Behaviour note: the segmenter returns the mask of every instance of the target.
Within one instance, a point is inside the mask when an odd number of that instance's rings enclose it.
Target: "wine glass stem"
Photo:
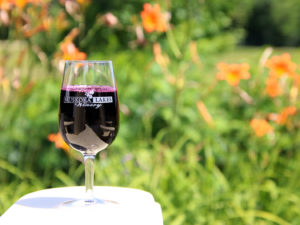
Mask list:
[[[85,173],[85,180],[86,194],[85,203],[87,204],[91,204],[95,202],[94,196],[93,195],[94,177],[94,165],[95,155],[84,155]]]

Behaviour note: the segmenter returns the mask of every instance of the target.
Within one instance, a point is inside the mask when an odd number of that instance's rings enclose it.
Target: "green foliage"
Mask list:
[[[79,28],[79,33],[74,41],[81,49],[87,51],[89,59],[112,59],[118,87],[121,116],[120,131],[114,143],[97,156],[95,168],[95,184],[138,188],[152,193],[163,209],[164,224],[173,225],[185,224],[222,225],[232,224],[285,225],[300,224],[299,204],[300,200],[299,167],[300,153],[299,113],[288,118],[287,124],[279,124],[269,119],[274,131],[258,138],[250,125],[250,120],[257,117],[267,119],[270,113],[278,114],[286,107],[292,105],[299,109],[299,95],[291,97],[291,85],[298,90],[290,77],[282,80],[285,90],[282,96],[271,98],[265,93],[265,83],[268,73],[263,61],[269,58],[265,49],[239,48],[234,47],[244,34],[237,21],[246,22],[245,15],[252,6],[252,1],[181,1],[164,2],[161,10],[171,12],[171,29],[164,33],[144,33],[144,42],[138,43],[133,29],[141,25],[139,14],[143,1],[122,2],[122,9],[119,1],[93,1],[85,8],[80,8],[80,18],[71,14],[67,15],[68,28],[58,31],[53,27],[45,33],[38,33],[25,41],[16,41],[16,37],[10,36],[8,40],[0,42],[0,91],[1,95],[0,110],[0,215],[19,198],[27,193],[46,188],[84,184],[84,170],[79,153],[59,150],[47,138],[49,134],[58,132],[57,116],[62,72],[53,58],[59,48],[59,44],[72,28]],[[223,61],[230,63],[250,63],[250,80],[241,80],[239,86],[233,87],[226,82],[216,80],[217,64]],[[120,26],[107,27],[101,18],[109,10],[119,19]],[[293,49],[275,49],[273,56],[289,52],[296,63],[300,61],[299,51]],[[66,9],[61,4],[53,3],[49,9],[53,17]],[[8,36],[5,29],[0,31],[3,40]],[[13,26],[5,28],[15,30]],[[53,31],[53,36],[46,36]]]
[[[172,61],[169,68],[177,79],[184,75],[184,84],[172,84],[165,78],[160,66],[152,60],[151,53],[146,51],[125,51],[105,56],[114,58],[115,71],[121,105],[121,128],[117,139],[109,149],[101,153],[96,161],[95,185],[112,185],[138,188],[151,192],[162,207],[165,224],[297,224],[300,218],[298,210],[299,194],[298,173],[300,175],[298,147],[299,133],[296,128],[292,130],[278,127],[275,134],[276,138],[268,137],[256,138],[249,125],[249,120],[260,110],[268,112],[277,110],[278,106],[262,94],[263,86],[253,86],[252,82],[262,82],[263,76],[255,66],[259,59],[261,52],[248,49],[235,50],[224,54],[207,55],[201,66],[190,61],[190,54],[188,48],[179,64]],[[1,157],[0,165],[1,179],[1,204],[2,212],[21,196],[29,192],[49,187],[83,184],[83,165],[47,141],[47,135],[57,131],[57,110],[60,81],[60,74],[55,71],[50,72],[41,65],[30,63],[32,59],[29,53],[25,58],[23,71],[29,71],[26,65],[30,65],[32,73],[23,75],[26,82],[26,76],[31,76],[35,86],[24,96],[26,84],[17,91],[12,92],[6,102],[1,104],[1,118],[6,118],[1,125]],[[248,86],[244,80],[241,85],[255,100],[255,105],[248,105],[222,80],[213,90],[208,86],[214,82],[216,63],[225,58],[230,62],[241,62],[248,61],[252,66],[252,77]],[[199,99],[203,101],[211,114],[215,124],[212,128],[202,118],[197,109],[196,104]],[[90,55],[91,60],[104,57],[104,52]],[[136,62],[134,67],[127,62]],[[11,190],[17,188],[13,196]]]

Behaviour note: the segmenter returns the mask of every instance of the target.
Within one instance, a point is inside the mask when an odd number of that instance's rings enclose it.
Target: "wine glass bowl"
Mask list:
[[[117,90],[114,77],[112,61],[66,61],[61,89],[60,103],[59,108],[59,127],[62,137],[69,146],[83,154],[85,166],[86,186],[87,197],[83,201],[85,205],[94,203],[96,202],[92,194],[93,187],[94,159],[96,154],[111,144],[117,135],[119,127],[119,107]]]

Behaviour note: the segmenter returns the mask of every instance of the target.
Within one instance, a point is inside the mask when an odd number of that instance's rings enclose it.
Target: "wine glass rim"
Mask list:
[[[65,63],[100,63],[98,64],[110,63],[111,65],[112,61],[110,60],[65,60]]]

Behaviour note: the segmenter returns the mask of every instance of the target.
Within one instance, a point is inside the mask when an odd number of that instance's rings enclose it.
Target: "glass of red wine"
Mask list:
[[[59,113],[59,127],[61,135],[67,144],[72,148],[82,153],[85,166],[85,185],[86,191],[85,198],[67,202],[63,204],[70,206],[81,206],[99,204],[104,202],[93,197],[94,173],[94,162],[96,154],[104,149],[112,143],[118,133],[119,125],[119,107],[117,91],[113,70],[113,66],[111,61],[66,61],[62,83],[61,90]]]

